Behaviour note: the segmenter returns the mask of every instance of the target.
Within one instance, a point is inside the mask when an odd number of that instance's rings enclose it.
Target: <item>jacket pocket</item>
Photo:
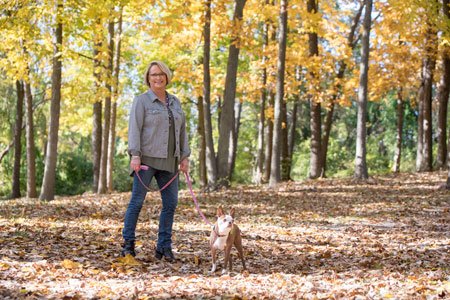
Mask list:
[[[164,116],[165,116],[164,112],[166,112],[164,110],[152,109],[148,109],[147,111],[146,109],[145,118],[146,118],[145,122],[147,125],[151,125],[153,126],[162,122],[163,122]]]

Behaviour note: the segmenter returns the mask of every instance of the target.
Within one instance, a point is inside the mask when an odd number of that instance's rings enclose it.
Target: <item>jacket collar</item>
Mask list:
[[[149,96],[152,102],[159,101],[159,100],[155,94],[151,89],[148,89],[147,93]],[[166,91],[167,96],[169,100],[169,105],[171,105],[173,101],[173,96],[169,93]]]

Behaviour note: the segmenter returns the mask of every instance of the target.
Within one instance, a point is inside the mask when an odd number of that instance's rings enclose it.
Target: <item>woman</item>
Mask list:
[[[147,92],[135,97],[130,113],[128,133],[128,152],[131,156],[130,166],[132,175],[138,173],[144,184],[134,175],[131,198],[125,216],[123,232],[122,231],[124,241],[121,256],[129,254],[135,257],[135,231],[138,219],[147,191],[143,185],[149,186],[154,176],[160,189],[166,185],[176,174],[178,167],[181,172],[188,172],[190,151],[187,139],[186,128],[186,119],[179,100],[174,95],[167,93],[166,88],[172,79],[172,74],[168,67],[162,61],[152,61],[145,73],[145,82],[149,88]],[[156,259],[164,258],[168,261],[175,261],[172,249],[172,230],[174,215],[178,200],[178,177],[161,191],[162,205],[159,222],[158,239],[155,254]]]

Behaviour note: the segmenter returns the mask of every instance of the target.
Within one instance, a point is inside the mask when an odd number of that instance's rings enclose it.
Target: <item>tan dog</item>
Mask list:
[[[241,232],[238,226],[234,222],[234,208],[231,209],[229,214],[226,216],[221,206],[217,210],[217,221],[215,224],[210,236],[210,243],[212,258],[212,266],[211,273],[215,273],[217,266],[216,258],[218,250],[224,250],[224,267],[221,273],[225,273],[229,262],[229,270],[232,270],[231,250],[233,245],[235,246],[241,259],[244,271],[246,268],[243,253]]]

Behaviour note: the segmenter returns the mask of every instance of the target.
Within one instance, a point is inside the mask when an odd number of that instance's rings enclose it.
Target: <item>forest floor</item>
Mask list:
[[[156,192],[149,193],[140,216],[136,259],[120,258],[121,231],[124,213],[130,196],[128,192],[103,195],[88,194],[74,197],[60,197],[50,202],[23,199],[0,201],[0,299],[271,299],[450,299],[450,192],[438,188],[445,182],[446,174],[435,172],[374,177],[364,183],[350,179],[326,179],[282,184],[275,190],[254,186],[240,186],[227,190],[197,195],[202,210],[208,219],[213,221],[217,206],[234,207],[236,211],[236,222],[242,230],[244,251],[248,271],[244,271],[235,251],[233,251],[233,271],[222,274],[221,269],[210,275],[211,261],[208,247],[210,228],[199,216],[187,189],[181,191],[174,226],[174,252],[179,261],[172,264],[153,258],[161,200]]]

